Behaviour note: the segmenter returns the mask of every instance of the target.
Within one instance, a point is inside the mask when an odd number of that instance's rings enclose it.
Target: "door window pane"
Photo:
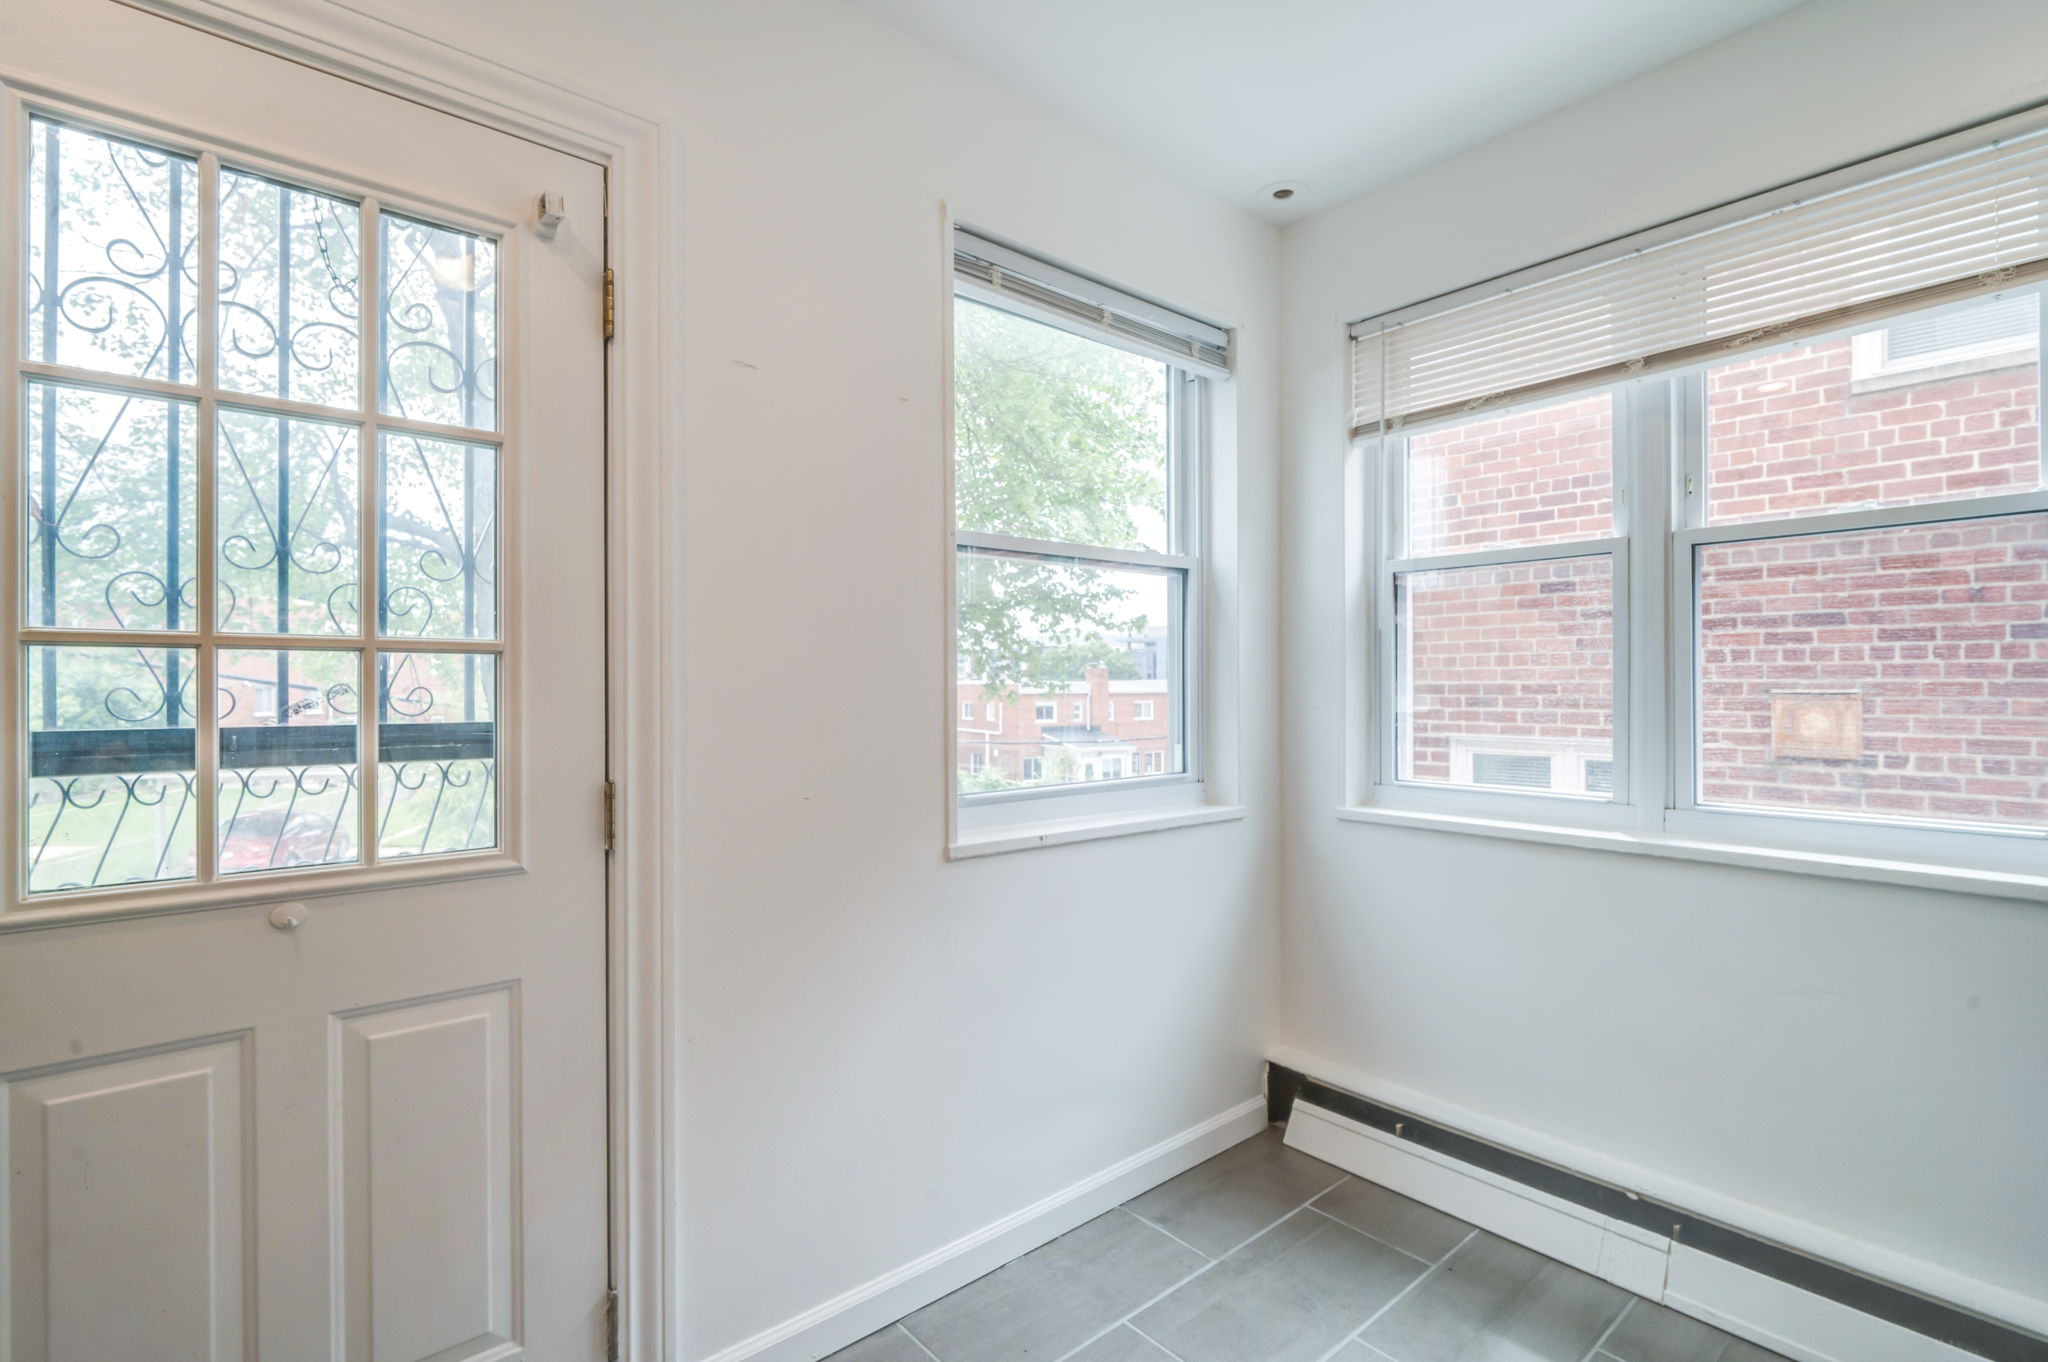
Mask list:
[[[955,305],[955,489],[959,529],[1110,548],[1173,551],[1169,533],[1167,365],[981,304],[961,299]]]
[[[190,383],[196,369],[190,332],[198,297],[196,236],[198,168],[190,158],[65,126],[42,118],[30,119],[25,349],[31,359],[121,375]]]
[[[1396,578],[1399,679],[1397,721],[1399,779],[1434,783],[1570,790],[1558,780],[1570,759],[1612,760],[1614,668],[1613,563],[1603,556],[1532,563],[1405,573]]]
[[[485,238],[388,214],[383,214],[381,246],[383,372],[379,407],[384,413],[447,425],[493,430],[497,424],[498,275],[496,242]]]
[[[1614,533],[1613,496],[1612,397],[1604,393],[1541,408],[1412,435],[1407,443],[1408,556],[1438,555],[1608,537]]]
[[[1749,358],[1707,374],[1709,519],[1719,525],[1868,507],[1908,505],[2032,491],[2042,486],[2039,420],[2039,299],[2026,295],[1911,317],[1852,337]]]
[[[349,650],[224,650],[218,654],[216,686],[220,763],[217,802],[219,867],[222,875],[354,861],[358,844],[357,783],[358,778],[359,654]]]
[[[497,450],[492,447],[387,432],[383,439],[380,579],[384,593],[378,628],[382,634],[430,638],[486,639],[497,633]]]
[[[386,859],[481,850],[497,845],[497,659],[491,655],[408,652],[380,654],[378,856]]]
[[[359,553],[359,436],[355,427],[224,408],[219,417],[216,464],[216,516],[219,628],[225,631],[291,634],[352,634],[358,630]]]
[[[2041,829],[2048,817],[2048,514],[1700,546],[1697,551],[1699,631],[1699,792],[1702,802],[1721,806]]]
[[[194,808],[195,742],[191,704],[196,655],[189,649],[32,646],[24,650],[29,749],[25,827],[27,888],[33,894],[114,885],[188,879],[195,874]]]
[[[30,381],[25,387],[25,619],[42,627],[109,629],[184,629],[195,624],[197,423],[192,403]]]
[[[360,406],[358,205],[317,193],[225,169],[219,175],[220,278],[218,331],[220,386],[237,392],[347,408]]]
[[[960,551],[958,565],[958,691],[967,703],[997,702],[998,720],[958,727],[955,756],[962,793],[982,793],[1032,785],[1073,784],[1129,777],[1154,760],[1158,774],[1185,770],[1176,709],[1183,658],[1184,573],[1176,569],[1117,568]]]

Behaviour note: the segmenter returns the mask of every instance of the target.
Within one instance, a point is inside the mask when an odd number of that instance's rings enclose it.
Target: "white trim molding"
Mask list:
[[[678,187],[665,175],[664,133],[659,121],[531,73],[510,68],[342,4],[265,0],[120,0],[143,10],[598,163],[607,174],[606,258],[620,282],[616,337],[607,355],[608,772],[618,788],[617,843],[609,873],[612,1281],[618,1292],[621,1354],[645,1362],[676,1357],[677,1294],[670,1266],[677,1225],[675,1118],[679,1087],[673,1048],[680,851],[669,830],[682,802],[678,747],[681,638],[669,624],[679,592],[680,564],[665,531],[679,520],[679,484],[663,456],[668,433],[680,429],[675,385],[666,382],[669,320],[680,314],[680,283],[663,265],[664,224],[679,220]]]
[[[863,1283],[784,1322],[714,1353],[704,1362],[807,1362],[830,1354],[1266,1129],[1266,1099],[1261,1096],[1246,1101],[895,1269]]]

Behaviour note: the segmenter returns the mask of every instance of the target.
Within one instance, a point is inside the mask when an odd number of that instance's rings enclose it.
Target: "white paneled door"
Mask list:
[[[7,889],[0,930],[0,1362],[446,1362],[509,1358],[587,1362],[605,1355],[607,1281],[604,702],[603,170],[596,165],[109,0],[8,0],[0,6],[0,418],[5,734],[0,813]]]

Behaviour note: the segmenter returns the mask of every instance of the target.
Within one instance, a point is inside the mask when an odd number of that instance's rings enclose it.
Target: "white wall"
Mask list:
[[[1330,1072],[1353,1071],[1551,1143],[1697,1189],[1733,1216],[1745,1202],[1789,1218],[1762,1227],[2045,1327],[2048,1253],[2048,910],[2039,905],[1340,822],[1343,658],[1343,323],[2047,97],[2048,8],[2035,0],[1812,0],[1800,8],[1288,230],[1283,246],[1283,704],[1287,805],[1283,1041]]]
[[[397,22],[665,121],[679,190],[672,264],[683,273],[678,359],[684,421],[671,453],[683,475],[684,687],[683,933],[682,1357],[698,1359],[784,1321],[1255,1096],[1277,969],[1273,703],[1277,232],[1235,208],[1182,188],[836,0],[608,0],[602,7],[515,0],[374,1],[369,7]],[[941,372],[941,200],[962,217],[1136,288],[1243,326],[1242,459],[1221,490],[1241,529],[1243,794],[1256,810],[1250,820],[951,864],[942,860],[945,689]]]

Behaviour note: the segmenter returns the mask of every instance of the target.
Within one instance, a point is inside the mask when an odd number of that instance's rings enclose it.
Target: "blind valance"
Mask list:
[[[2048,128],[1968,142],[1901,170],[1890,157],[1858,178],[1853,170],[1772,195],[1773,206],[1717,211],[1602,250],[1594,262],[1535,270],[1453,298],[1434,311],[1427,303],[1354,324],[1352,334],[1353,437],[1801,339],[1879,318],[2048,278]]]
[[[954,231],[955,282],[995,303],[1175,364],[1226,376],[1230,368],[1230,335],[1225,329],[1041,260],[963,228]]]

